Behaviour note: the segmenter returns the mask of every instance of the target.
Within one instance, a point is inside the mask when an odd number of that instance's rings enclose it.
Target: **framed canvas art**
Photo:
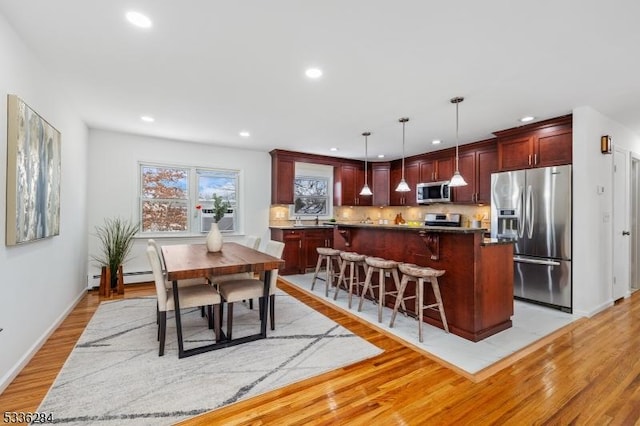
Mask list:
[[[61,133],[15,95],[8,95],[7,148],[7,160],[6,245],[10,246],[59,235],[60,217],[61,140]]]

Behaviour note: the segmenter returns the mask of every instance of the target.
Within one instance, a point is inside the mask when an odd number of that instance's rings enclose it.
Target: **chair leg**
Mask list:
[[[201,308],[201,317],[205,317],[205,307],[203,306],[199,307]]]
[[[270,295],[270,318],[271,330],[275,330],[275,307],[274,309],[275,303],[275,295],[271,294],[273,295]]]
[[[396,289],[396,294],[398,294],[400,287],[400,281],[397,268],[392,270],[392,275]],[[403,298],[400,298],[401,302],[401,306],[403,310],[403,313],[406,318],[407,315],[407,311],[404,300]]]
[[[216,338],[216,342],[220,341],[221,339],[221,326],[222,306],[222,302],[218,305],[213,307],[213,314],[214,318],[213,321],[214,327],[214,331]]]
[[[436,277],[432,277],[431,282],[433,290],[439,310],[445,331],[448,333],[449,331],[448,325],[445,314],[441,294],[439,288],[438,282]]]
[[[333,264],[331,256],[327,256],[326,261],[326,270],[325,291],[325,297],[328,297],[329,288],[333,281]]]
[[[373,269],[375,268],[369,267],[367,271],[367,272],[364,285],[363,290],[361,294],[359,303],[358,308],[359,313],[362,309],[362,307],[364,299],[367,289],[371,290],[370,287],[372,277]]]
[[[422,326],[423,322],[424,298],[424,282],[423,278],[419,278],[416,282],[416,288],[419,308],[418,313],[419,342],[423,342]]]
[[[334,300],[337,300],[337,296],[342,282],[345,282],[345,286],[346,288],[345,273],[347,261],[341,263],[338,279],[338,280],[334,295]]]
[[[354,270],[355,268],[356,276],[356,281],[360,282],[359,281],[359,275],[358,273],[357,266],[354,262],[350,262],[349,286],[348,291],[349,292],[348,297],[348,305],[349,309],[351,309],[352,301],[353,290],[354,280]],[[346,263],[347,262],[343,262],[343,268]]]
[[[378,289],[379,289],[378,312],[378,322],[382,322],[382,312],[384,304],[386,291],[385,286],[385,272],[382,268],[378,270],[379,276],[379,285]]]
[[[226,303],[228,304],[227,315],[227,334],[226,332],[227,339],[231,340],[232,338],[232,330],[233,310],[233,303]]]
[[[399,286],[398,295],[395,302],[389,326],[393,327],[396,316],[402,300],[403,300],[404,294],[407,284],[409,280],[407,276],[403,275],[402,279]]]
[[[316,280],[320,269],[323,257],[323,255],[320,255],[319,254],[317,263],[311,286],[311,290],[313,290],[315,285]]]
[[[253,307],[253,299],[250,299],[249,302],[249,309],[251,309],[252,311]]]
[[[159,356],[163,356],[164,354],[165,341],[166,333],[166,311],[161,311],[163,312],[159,312]]]
[[[214,328],[213,313],[213,309],[212,305],[207,305],[207,316],[209,330]],[[203,307],[202,307],[203,309],[205,308]]]

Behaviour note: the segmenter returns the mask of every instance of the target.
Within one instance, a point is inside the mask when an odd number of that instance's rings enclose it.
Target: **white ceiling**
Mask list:
[[[455,145],[455,106],[448,100],[457,95],[466,97],[460,108],[460,144],[490,138],[493,131],[519,126],[518,118],[530,114],[541,120],[570,113],[573,108],[588,105],[640,134],[640,2],[636,0],[540,0],[528,3],[510,0],[383,0],[227,0],[2,0],[0,11],[49,72],[54,73],[88,126],[146,135],[268,151],[275,148],[364,159],[363,131],[369,131],[369,157],[384,153],[389,160],[402,156],[402,130],[397,118],[410,117],[406,130],[406,156],[436,149],[430,143],[435,137],[444,140],[438,149]],[[146,13],[155,24],[148,31],[133,27],[123,17],[129,9]],[[303,72],[309,65],[323,68],[323,78],[310,81]],[[154,115],[155,124],[141,122],[140,115]],[[240,138],[239,130],[251,131],[251,138]],[[339,147],[338,153],[330,153],[329,147]]]

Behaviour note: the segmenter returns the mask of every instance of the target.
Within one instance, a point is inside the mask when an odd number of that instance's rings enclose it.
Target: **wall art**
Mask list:
[[[61,140],[61,133],[15,95],[8,95],[7,148],[7,160],[6,245],[10,246],[59,235],[60,221]]]

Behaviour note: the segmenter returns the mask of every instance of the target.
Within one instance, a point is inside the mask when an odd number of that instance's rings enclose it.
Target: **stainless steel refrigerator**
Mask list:
[[[495,173],[491,177],[492,190],[491,211],[491,234],[493,238],[515,239],[514,256],[514,296],[518,299],[527,300],[572,312],[572,272],[571,268],[572,248],[572,173],[570,165]]]

